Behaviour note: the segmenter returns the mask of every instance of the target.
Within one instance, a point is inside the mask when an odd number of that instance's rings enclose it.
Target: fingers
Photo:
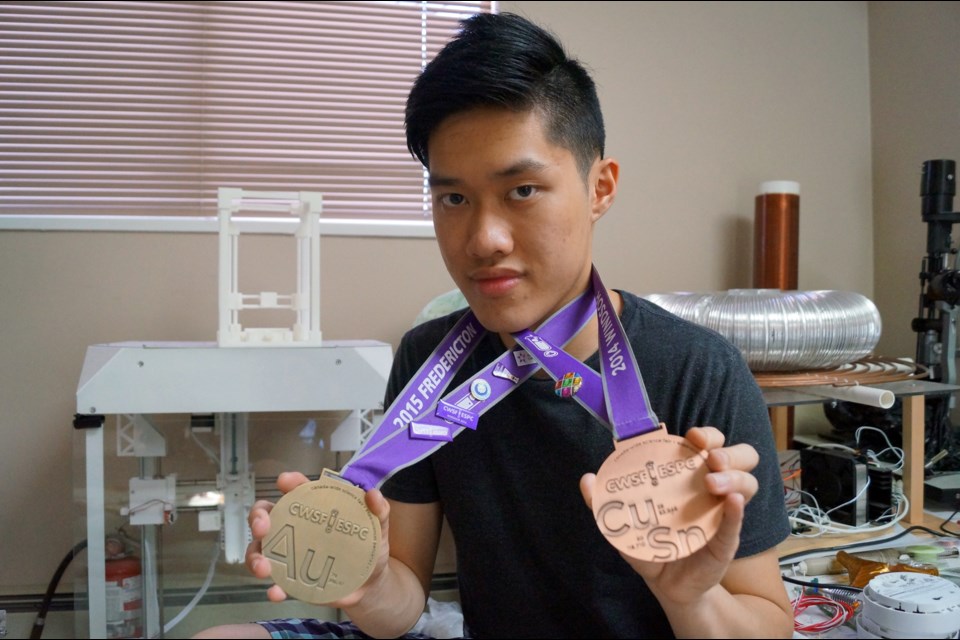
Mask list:
[[[270,519],[269,514],[273,507],[273,503],[263,500],[258,500],[253,506],[248,516],[248,523],[251,529],[251,533],[255,539],[261,539],[268,533],[270,525]]]
[[[262,540],[270,531],[270,514],[275,504],[266,500],[258,500],[253,505],[248,516],[248,520],[253,540],[248,546],[245,555],[245,563],[251,573],[258,578],[265,579],[270,577],[272,568],[269,560],[262,555]],[[278,477],[277,486],[284,493],[288,493],[309,480],[304,474],[297,472],[285,472]],[[274,585],[268,591],[268,599],[279,602],[286,599],[286,593],[278,586]]]
[[[257,500],[253,505],[248,515],[248,522],[254,539],[259,540],[266,536],[270,527],[270,514],[275,504],[266,500]],[[309,480],[304,474],[297,472],[285,472],[278,477],[277,484],[278,488],[284,493],[288,493]]]
[[[693,427],[684,435],[690,443],[708,452],[706,461],[709,472],[705,480],[710,493],[720,496],[735,494],[742,495],[745,501],[749,501],[758,491],[758,482],[750,472],[759,464],[759,455],[752,445],[742,443],[727,447],[723,446],[725,439],[724,434],[713,427]]]
[[[722,447],[725,441],[724,434],[714,427],[692,427],[683,435],[690,443],[699,448],[708,451]]]
[[[389,517],[389,503],[378,489],[372,489],[365,492],[365,503],[370,512],[380,520],[382,526],[385,524]]]
[[[267,591],[267,596],[270,601],[275,602],[282,602],[287,598],[287,594],[283,590],[282,588],[277,585],[272,585]]]
[[[708,545],[714,558],[720,562],[727,563],[734,558],[740,542],[740,533],[742,526],[745,502],[744,496],[738,493],[734,493],[726,496],[723,508],[723,515],[720,526]]]
[[[252,507],[248,515],[248,523],[251,529],[252,536],[256,540],[262,539],[269,532],[270,524],[270,514],[275,504],[266,500],[257,500]],[[288,493],[309,480],[306,476],[298,472],[285,472],[278,477],[277,484],[278,488],[284,493]]]
[[[277,487],[284,493],[288,493],[297,487],[309,481],[309,479],[303,474],[299,472],[284,472],[279,475],[277,481]]]
[[[729,447],[711,450],[707,458],[707,466],[710,471],[706,478],[708,490],[715,495],[725,495],[733,493],[738,493],[744,496],[745,500],[749,501],[758,491],[758,481],[750,472],[755,468],[759,461],[759,456],[757,452],[750,444],[739,444]]]
[[[721,496],[728,496],[734,494],[742,496],[745,501],[749,501],[758,491],[759,485],[756,477],[747,471],[733,470],[714,472],[706,474],[705,481],[709,492],[714,495]]]
[[[262,555],[261,538],[256,538],[248,546],[245,555],[245,563],[248,569],[255,577],[263,579],[271,576],[271,565],[268,559]]]
[[[751,445],[743,443],[727,447],[723,447],[725,440],[724,434],[713,427],[693,427],[686,432],[685,438],[692,444],[708,452],[707,465],[713,471],[725,471],[731,469],[745,471],[750,471],[759,463],[759,456],[757,452]]]
[[[245,555],[245,562],[250,572],[258,578],[264,578],[269,576],[270,572],[269,562],[263,559],[261,541],[269,532],[270,524],[269,514],[273,507],[273,503],[265,500],[259,500],[254,503],[248,516],[248,520],[253,540],[248,546]]]
[[[579,484],[581,492],[588,509],[592,510],[592,495],[595,484],[596,478],[595,474],[591,473],[587,473],[582,476]]]
[[[732,446],[709,451],[707,459],[707,466],[712,471],[725,471],[729,470],[752,471],[759,462],[759,454],[750,444],[738,444]]]

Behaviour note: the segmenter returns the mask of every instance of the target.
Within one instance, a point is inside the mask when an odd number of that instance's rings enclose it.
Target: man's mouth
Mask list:
[[[490,269],[477,272],[470,276],[476,290],[483,296],[498,297],[506,295],[513,291],[519,284],[521,280],[521,275],[517,272],[512,270],[498,269]]]

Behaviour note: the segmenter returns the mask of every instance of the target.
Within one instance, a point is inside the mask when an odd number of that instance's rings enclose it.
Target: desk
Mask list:
[[[76,394],[78,416],[85,425],[86,520],[88,571],[89,627],[91,638],[106,638],[105,553],[103,544],[94,543],[105,539],[103,414],[222,413],[363,410],[381,408],[393,354],[389,344],[373,341],[342,341],[313,346],[219,348],[216,343],[150,343],[134,342],[92,345],[87,350]],[[144,630],[153,638],[159,613],[144,608]],[[145,595],[154,586],[144,582]]]
[[[852,556],[887,563],[898,561],[908,555],[921,562],[931,562],[937,566],[940,576],[957,583],[957,558],[955,549],[951,546],[941,548],[947,554],[934,560],[923,559],[913,556],[909,547],[916,545],[938,545],[939,537],[924,531],[906,531],[910,527],[894,525],[871,533],[831,534],[815,537],[803,537],[791,536],[777,546],[781,573],[785,578],[785,585],[791,598],[798,597],[803,590],[800,585],[792,584],[787,578],[804,582],[818,582],[821,586],[850,584],[852,579],[845,566],[835,558],[841,548]],[[847,626],[821,631],[808,630],[795,633],[794,637],[812,638],[909,637],[921,637],[917,635],[859,635]],[[796,621],[806,625],[813,623],[826,624],[833,613],[820,614],[815,607],[805,608],[795,609]],[[935,533],[948,514],[925,512],[921,524]],[[834,592],[827,597],[835,597],[840,594],[851,596],[846,592]],[[872,555],[882,551],[883,555]]]
[[[813,537],[790,536],[777,546],[777,552],[779,557],[798,555],[814,555],[820,550],[862,543],[866,546],[873,541],[880,545],[882,540],[894,536],[910,525],[902,527],[890,527],[882,531],[867,533],[829,534]],[[921,525],[936,531],[944,520],[943,516],[926,512],[912,525]],[[901,538],[897,543],[890,543],[890,546],[906,546],[915,542]],[[935,535],[922,532],[911,534],[919,538],[937,539]]]
[[[905,458],[902,476],[903,480],[904,494],[909,502],[909,510],[905,519],[909,524],[922,524],[924,517],[924,444],[925,437],[924,400],[925,395],[947,394],[955,392],[960,386],[917,380],[903,381],[868,385],[874,388],[892,391],[895,396],[903,398],[903,446]],[[777,449],[782,451],[790,447],[787,441],[786,407],[805,404],[820,404],[827,400],[823,396],[804,393],[801,387],[763,389],[763,394],[768,406],[772,408],[772,419]]]

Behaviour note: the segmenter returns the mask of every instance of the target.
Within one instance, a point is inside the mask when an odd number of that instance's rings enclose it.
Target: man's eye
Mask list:
[[[511,198],[521,200],[530,198],[537,193],[537,188],[531,185],[523,185],[511,190],[510,195]]]
[[[445,194],[440,197],[440,202],[445,206],[458,206],[464,203],[465,199],[462,194],[454,193],[449,194]]]

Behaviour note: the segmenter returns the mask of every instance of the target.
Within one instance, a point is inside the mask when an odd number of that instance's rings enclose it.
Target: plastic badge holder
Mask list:
[[[857,638],[885,638],[892,639],[907,638],[922,639],[945,638],[957,638],[960,627],[960,586],[944,578],[927,574],[898,572],[878,575],[871,580],[860,596],[862,607],[857,622]]]

